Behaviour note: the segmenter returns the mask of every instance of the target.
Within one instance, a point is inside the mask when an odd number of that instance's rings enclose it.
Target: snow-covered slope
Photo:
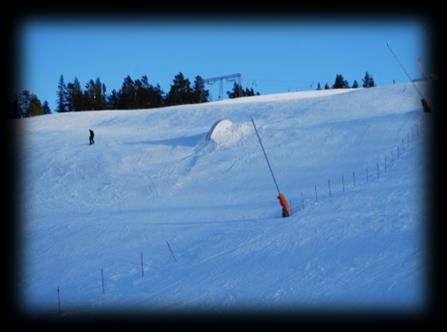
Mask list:
[[[26,310],[57,312],[58,287],[62,312],[72,312],[108,309],[193,310],[218,311],[248,309],[375,309],[418,310],[425,305],[424,189],[424,139],[426,115],[421,112],[420,102],[410,83],[369,89],[314,91],[245,98],[202,104],[133,111],[109,111],[57,114],[20,120],[24,139],[21,161],[24,166],[23,199],[24,222],[22,227],[23,255],[22,301]],[[291,218],[281,218],[276,189],[251,124],[251,116],[255,120],[280,188],[291,202],[293,213]],[[95,130],[96,145],[88,146],[88,128]]]

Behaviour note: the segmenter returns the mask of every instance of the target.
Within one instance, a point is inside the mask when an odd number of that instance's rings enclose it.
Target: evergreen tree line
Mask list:
[[[352,86],[350,86],[348,81],[343,78],[343,75],[337,73],[334,84],[330,87],[329,87],[328,83],[325,84],[324,89],[332,89],[355,88],[359,88],[359,86],[357,80],[354,80]],[[362,79],[363,83],[361,87],[366,88],[376,87],[373,77],[367,72],[366,71],[364,78]],[[322,90],[320,83],[318,81],[317,90]]]
[[[209,91],[205,89],[201,76],[196,76],[193,85],[181,72],[175,76],[167,94],[161,89],[159,84],[155,85],[150,84],[146,74],[139,79],[133,80],[129,75],[124,79],[119,91],[112,90],[110,94],[106,93],[106,86],[99,78],[89,81],[83,89],[79,81],[76,77],[73,82],[65,83],[63,75],[61,75],[58,83],[56,112],[67,112],[93,110],[134,109],[145,109],[166,106],[201,103],[209,101]],[[10,118],[21,118],[52,113],[47,101],[41,102],[38,97],[27,90],[23,90],[22,92],[14,96],[10,113]],[[244,88],[235,82],[232,90],[226,92],[229,98],[260,95],[252,89]],[[323,89],[358,88],[358,83],[355,79],[351,87],[341,74],[337,74],[334,83],[330,88],[327,82]],[[361,85],[365,88],[375,87],[373,76],[366,72]],[[322,90],[319,82],[316,90]]]
[[[125,77],[119,91],[112,90],[110,94],[106,94],[106,87],[98,77],[95,81],[90,80],[87,84],[83,91],[78,79],[76,77],[73,83],[65,84],[63,75],[61,75],[58,86],[56,112],[66,112],[92,110],[135,109],[146,109],[158,107],[201,103],[209,101],[209,91],[205,88],[203,80],[201,76],[196,76],[193,83],[180,72],[175,76],[168,92],[166,93],[162,90],[159,84],[155,85],[150,84],[146,74],[139,79],[133,80],[129,75]],[[227,93],[230,99],[242,96],[255,95],[253,89],[244,89],[235,84],[232,91]]]
[[[162,90],[159,84],[155,85],[150,84],[146,74],[139,79],[133,80],[129,75],[124,78],[121,88],[117,91],[113,89],[108,95],[106,86],[99,78],[89,81],[84,88],[76,77],[73,82],[66,83],[62,74],[60,77],[57,88],[57,95],[56,112],[68,112],[97,110],[130,109],[145,109],[166,106],[201,103],[209,101],[209,92],[205,87],[201,76],[196,76],[193,84],[181,72],[175,76],[167,94]],[[36,95],[25,90],[14,97],[10,118],[20,118],[51,113],[47,100],[42,104]],[[260,95],[252,89],[245,89],[235,82],[232,91],[226,91],[229,98]]]

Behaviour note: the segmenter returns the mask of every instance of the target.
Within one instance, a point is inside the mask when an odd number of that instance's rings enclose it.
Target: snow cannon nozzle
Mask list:
[[[291,216],[291,211],[287,200],[284,194],[280,192],[279,192],[278,198],[282,207],[282,218]]]

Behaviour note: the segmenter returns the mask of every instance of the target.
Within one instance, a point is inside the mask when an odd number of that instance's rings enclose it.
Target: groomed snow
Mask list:
[[[419,99],[411,84],[397,84],[369,89],[314,91],[243,98],[212,103],[133,111],[103,111],[56,114],[19,120],[23,137],[21,163],[24,167],[22,244],[22,302],[25,310],[57,314],[57,291],[59,287],[62,312],[68,313],[111,309],[174,312],[192,309],[215,312],[258,309],[273,310],[363,310],[378,309],[412,311],[422,310],[426,303],[425,281],[426,265],[424,214],[425,168],[424,151],[427,115],[422,112]],[[251,116],[255,120],[280,188],[291,202],[293,216],[281,219],[276,190],[250,122]],[[88,146],[88,128],[95,130],[96,145]],[[101,268],[104,274],[104,295],[102,291]],[[140,274],[142,253],[144,277]]]

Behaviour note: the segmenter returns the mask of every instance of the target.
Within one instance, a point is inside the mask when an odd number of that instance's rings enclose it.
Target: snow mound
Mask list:
[[[253,130],[250,126],[246,124],[242,124],[234,123],[227,119],[221,119],[213,124],[207,135],[207,140],[215,142],[218,146],[228,147],[233,145],[238,142],[244,137],[251,134]]]

